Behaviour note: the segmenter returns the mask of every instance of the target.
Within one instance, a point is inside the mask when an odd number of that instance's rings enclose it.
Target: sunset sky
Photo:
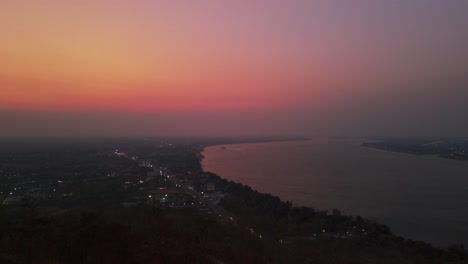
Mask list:
[[[412,0],[363,0],[323,1],[301,0],[228,1],[88,0],[16,0],[0,2],[0,136],[40,136],[216,135],[407,135],[468,135],[468,92],[468,0]]]

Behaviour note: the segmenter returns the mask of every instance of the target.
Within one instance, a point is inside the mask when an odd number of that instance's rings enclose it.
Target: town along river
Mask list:
[[[282,199],[291,201],[296,205],[303,205],[325,210],[340,209],[344,214],[359,215],[388,225],[395,234],[407,238],[429,242],[436,246],[446,246],[450,244],[461,243],[468,245],[468,162],[445,159],[434,156],[420,156],[384,151],[360,146],[363,140],[339,139],[315,139],[307,141],[238,144],[213,146],[207,147],[204,151],[202,164],[205,171],[213,172],[224,178],[248,185],[260,192],[276,195]]]

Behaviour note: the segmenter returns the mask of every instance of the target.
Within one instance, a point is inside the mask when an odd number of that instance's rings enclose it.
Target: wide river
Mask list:
[[[224,178],[248,185],[260,192],[276,195],[282,199],[291,201],[296,205],[306,205],[317,209],[330,210],[336,208],[346,214],[357,215],[376,220],[389,226],[395,234],[409,238],[429,242],[437,246],[446,246],[450,244],[461,243],[468,245],[468,162],[444,159],[433,156],[417,156],[408,154],[389,152],[360,146],[362,140],[315,139],[307,141],[237,144],[205,147],[203,163],[204,170],[216,173]]]

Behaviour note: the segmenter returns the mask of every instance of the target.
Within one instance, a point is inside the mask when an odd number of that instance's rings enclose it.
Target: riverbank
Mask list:
[[[282,201],[279,197],[258,192],[246,185],[227,180],[215,174],[208,172],[203,172],[201,178],[224,193],[224,197],[220,202],[220,206],[235,216],[237,226],[243,229],[249,230],[251,234],[261,239],[278,242],[289,250],[296,252],[297,256],[307,256],[311,254],[311,249],[322,251],[331,246],[335,249],[334,253],[338,253],[351,259],[361,259],[360,263],[365,259],[374,259],[370,263],[393,259],[390,263],[399,263],[417,259],[423,263],[430,261],[437,261],[457,259],[463,259],[465,255],[463,246],[451,246],[448,251],[436,248],[426,242],[410,240],[393,234],[388,227],[375,221],[357,216],[342,215],[339,210],[325,211],[316,210],[310,207],[302,206],[293,206],[290,201]],[[320,253],[328,261],[332,253]],[[456,252],[454,258],[452,250]]]
[[[320,210],[331,210],[336,208],[346,215],[363,215],[390,226],[395,234],[415,240],[426,241],[440,247],[446,247],[451,244],[465,243],[467,230],[462,223],[467,216],[463,212],[464,200],[468,199],[465,191],[467,167],[462,163],[430,156],[402,155],[398,153],[384,152],[361,147],[362,141],[356,140],[326,140],[299,142],[226,145],[224,150],[221,145],[206,148],[204,153],[207,157],[202,161],[204,170],[213,172],[235,182],[243,183],[262,193],[269,193],[280,197],[284,201],[292,201],[295,206],[306,206]]]

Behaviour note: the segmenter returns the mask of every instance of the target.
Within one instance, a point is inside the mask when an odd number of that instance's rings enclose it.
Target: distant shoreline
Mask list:
[[[207,147],[218,147],[222,148],[226,146],[242,144],[254,144],[269,143],[290,142],[295,142],[308,141],[312,140],[311,138],[307,138],[303,137],[305,138],[299,138],[269,139],[262,140],[260,139],[255,139],[250,141],[248,140],[244,140],[224,143],[216,142],[214,143],[203,145],[198,154],[199,155],[201,156],[200,163],[201,163],[204,158],[202,154]]]
[[[272,141],[250,142],[240,142],[224,144],[217,144],[204,146],[198,153],[201,157],[200,161],[200,165],[203,173],[214,173],[204,169],[203,160],[205,158],[202,154],[207,147],[220,147],[239,144],[251,144],[266,143],[287,142],[304,141],[308,141],[312,139],[305,139],[303,140],[276,140]],[[386,224],[383,224],[371,218],[367,218],[371,216],[364,216],[366,220],[376,224],[376,225],[380,225],[386,227],[391,233],[391,237],[397,238],[403,241],[412,241],[411,243],[417,242],[425,244],[434,249],[444,250],[444,247],[439,245],[434,245],[429,242],[421,240],[417,240],[409,239],[408,238],[393,234],[390,227]],[[301,205],[298,207],[305,208],[309,208],[313,210],[317,210],[315,208],[310,206],[305,205]],[[230,179],[226,178],[222,175],[214,174],[219,177],[226,180],[231,181]],[[253,190],[251,186],[248,185],[241,182],[237,182],[243,185],[247,186]],[[284,201],[282,198],[276,195],[272,195],[275,197],[278,197],[282,203]],[[270,195],[272,194],[261,192],[257,193],[262,194]],[[326,211],[331,211],[330,207],[329,209],[323,209]],[[352,218],[352,215],[347,215]],[[359,217],[361,216],[356,216]]]
[[[307,141],[312,140],[312,138],[300,137],[294,137],[290,138],[281,138],[253,139],[244,139],[246,140],[240,139],[231,141],[227,141],[226,143],[217,142],[211,143],[206,144],[204,147],[209,147],[220,146],[220,147],[224,146],[242,144],[252,144],[267,143],[284,142],[288,142]]]
[[[435,156],[440,158],[453,160],[464,161],[468,161],[468,155],[463,152],[450,151],[445,148],[429,148],[423,145],[399,145],[391,142],[382,141],[378,142],[362,142],[361,146],[369,148],[391,152],[400,153],[418,156]]]

